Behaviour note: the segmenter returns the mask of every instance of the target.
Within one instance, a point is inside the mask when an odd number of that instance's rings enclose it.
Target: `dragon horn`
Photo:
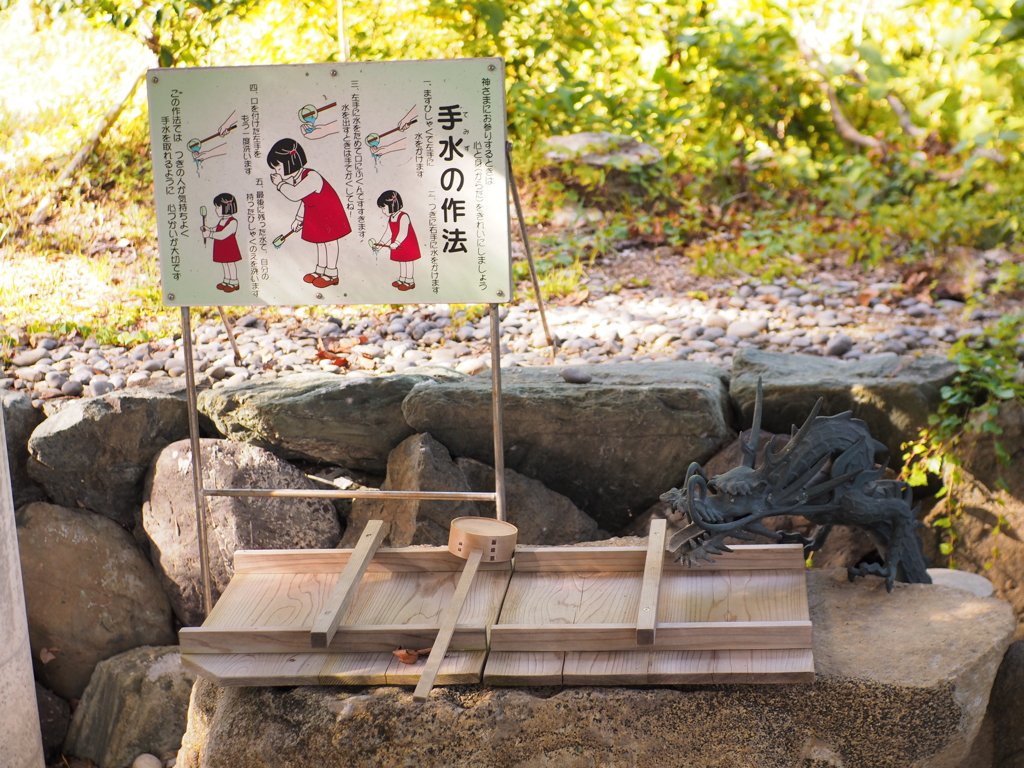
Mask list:
[[[770,455],[771,463],[776,464],[795,449],[798,444],[805,438],[815,420],[820,412],[823,405],[823,398],[819,398],[808,417],[798,431],[793,435],[788,443],[778,454]]]
[[[763,401],[762,378],[758,376],[757,385],[757,390],[752,425],[749,438],[749,443],[743,443],[741,440],[741,449],[743,456],[743,465],[753,469],[755,468],[756,457],[763,411]]]

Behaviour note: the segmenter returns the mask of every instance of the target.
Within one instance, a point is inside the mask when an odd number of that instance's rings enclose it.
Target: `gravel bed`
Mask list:
[[[944,299],[931,306],[912,298],[898,301],[890,295],[897,284],[834,280],[825,275],[803,283],[752,284],[740,281],[715,285],[707,299],[660,295],[650,289],[605,292],[598,282],[590,286],[590,297],[577,306],[548,306],[548,325],[559,340],[555,363],[565,365],[689,359],[728,367],[737,349],[753,347],[851,360],[877,354],[946,353],[950,344],[966,335],[981,333],[983,324],[1002,315],[1001,311],[976,308],[966,317],[964,303]],[[243,361],[237,362],[222,323],[207,321],[194,328],[196,367],[204,386],[220,387],[309,371],[369,375],[403,371],[422,366],[451,368],[472,376],[490,367],[490,322],[488,316],[467,319],[466,310],[442,305],[412,305],[376,316],[357,316],[355,308],[339,307],[335,317],[311,319],[305,309],[278,308],[286,317],[271,322],[253,313],[237,320],[234,330]],[[91,340],[64,341],[38,335],[31,339],[21,328],[7,328],[7,334],[23,344],[12,351],[11,363],[0,374],[0,389],[28,390],[39,407],[47,400],[102,395],[112,391],[185,375],[184,351],[179,338],[161,338],[129,348],[100,345]],[[550,364],[551,358],[535,303],[501,307],[502,367]],[[872,296],[863,306],[858,299],[866,287]]]

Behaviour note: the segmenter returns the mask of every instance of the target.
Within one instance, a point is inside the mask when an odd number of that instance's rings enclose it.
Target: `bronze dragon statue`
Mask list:
[[[673,536],[669,546],[677,560],[693,566],[731,549],[724,543],[727,536],[756,541],[756,534],[784,543],[802,543],[806,556],[821,548],[834,525],[852,525],[866,529],[883,556],[884,564],[871,563],[848,568],[849,579],[870,574],[883,577],[889,592],[897,580],[910,583],[932,583],[916,528],[921,527],[908,485],[902,481],[882,478],[888,453],[884,445],[871,437],[866,424],[848,412],[826,417],[819,415],[823,401],[819,399],[804,424],[780,447],[784,436],[775,435],[766,447],[761,466],[756,466],[763,402],[762,387],[759,379],[752,427],[748,442],[741,442],[743,464],[710,479],[696,461],[688,468],[682,490],[674,488],[660,496],[690,523]],[[772,531],[763,524],[764,517],[799,514],[817,526],[812,539],[800,534]],[[877,455],[885,454],[877,465]]]

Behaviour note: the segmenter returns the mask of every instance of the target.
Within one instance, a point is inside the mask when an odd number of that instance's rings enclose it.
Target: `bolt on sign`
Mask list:
[[[430,303],[501,303],[509,300],[512,290],[506,170],[504,64],[500,58],[478,59],[150,70],[147,79],[163,298],[172,306]]]

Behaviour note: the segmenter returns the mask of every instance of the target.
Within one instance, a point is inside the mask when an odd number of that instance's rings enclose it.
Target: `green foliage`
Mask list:
[[[255,0],[225,0],[219,3],[208,0],[171,0],[167,2],[136,2],[132,0],[40,0],[40,4],[54,14],[72,11],[80,13],[87,18],[135,36],[157,55],[160,67],[171,67],[179,64],[194,65],[205,63],[205,54],[214,42],[218,26],[226,19],[244,16],[257,4]]]

